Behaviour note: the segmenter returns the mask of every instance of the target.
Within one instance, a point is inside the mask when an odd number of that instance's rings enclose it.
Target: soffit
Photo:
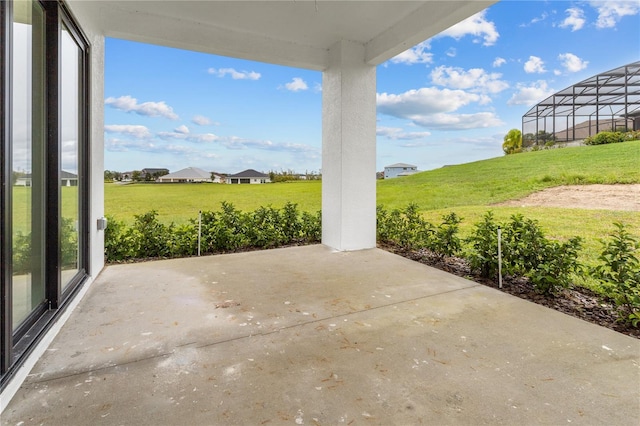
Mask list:
[[[306,0],[268,1],[221,1],[155,0],[144,1],[68,0],[72,10],[89,19],[100,33],[109,36],[222,55],[312,69],[324,70],[328,63],[328,50],[338,41],[347,40],[366,45],[366,62],[376,65],[429,38],[496,2],[494,1],[311,1]]]

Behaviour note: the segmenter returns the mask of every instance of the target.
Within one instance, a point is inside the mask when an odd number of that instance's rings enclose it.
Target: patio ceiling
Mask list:
[[[495,1],[320,1],[305,0],[275,1],[179,1],[173,0],[137,1],[69,0],[73,12],[88,19],[107,36],[227,56],[316,70],[325,70],[328,66],[328,50],[340,40],[348,40],[366,46],[366,63],[377,65],[495,3]]]

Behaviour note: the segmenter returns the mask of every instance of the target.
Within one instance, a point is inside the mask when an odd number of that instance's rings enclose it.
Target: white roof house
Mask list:
[[[427,1],[184,1],[140,0],[100,1],[73,0],[17,2],[6,0],[0,2],[0,16],[6,21],[0,27],[1,39],[12,41],[0,45],[0,82],[5,90],[0,90],[0,110],[11,110],[23,94],[11,80],[20,78],[24,86],[37,91],[44,105],[60,105],[68,88],[76,88],[78,139],[77,159],[81,177],[78,181],[78,260],[72,278],[64,282],[56,273],[62,269],[61,255],[53,249],[62,243],[60,198],[56,198],[61,156],[47,158],[44,178],[35,180],[33,196],[44,193],[53,195],[43,200],[32,223],[43,228],[34,234],[34,247],[45,247],[42,274],[33,274],[33,287],[42,289],[43,299],[25,305],[24,322],[15,320],[8,304],[0,309],[0,374],[2,381],[1,412],[30,370],[22,365],[33,365],[68,314],[104,266],[104,179],[105,37],[111,37],[322,72],[322,244],[340,251],[367,249],[376,247],[376,67],[399,54],[493,4],[495,0]],[[47,109],[45,152],[60,152],[61,118],[57,108]],[[16,296],[10,273],[0,276],[0,291],[5,305]],[[18,53],[42,58],[43,83],[35,79],[40,75],[28,68],[30,61],[19,61]],[[28,40],[20,30],[26,21],[27,7],[39,11],[30,22],[38,36]],[[0,250],[0,264],[11,264],[14,252],[2,233],[0,239],[7,250]],[[63,73],[61,56],[74,61],[76,73]],[[0,157],[10,159],[10,144],[0,144]],[[2,128],[8,141],[12,140],[12,128],[10,124]],[[62,53],[55,55],[40,55],[45,49]],[[11,215],[3,213],[6,221],[11,221]]]
[[[269,175],[259,172],[253,169],[249,169],[226,177],[226,183],[231,184],[257,184],[270,183],[271,181]]]
[[[405,176],[419,172],[418,171],[416,166],[411,164],[403,163],[397,163],[391,165],[385,166],[384,171],[384,179],[399,177],[400,176]]]
[[[210,183],[215,181],[214,180],[211,173],[196,167],[189,167],[157,178],[156,182],[163,183],[199,183],[206,182]]]

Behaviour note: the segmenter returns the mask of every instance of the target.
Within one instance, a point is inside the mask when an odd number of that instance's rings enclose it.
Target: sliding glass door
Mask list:
[[[11,370],[16,368],[37,339],[64,307],[88,275],[88,133],[88,62],[89,46],[63,2],[35,0],[3,0],[0,4],[0,113],[0,177],[2,181],[0,188],[0,259],[2,267],[0,278],[1,359],[0,370],[3,387]]]
[[[12,136],[9,149],[12,179],[11,196],[11,248],[12,323],[14,331],[35,310],[44,303],[45,295],[43,275],[44,247],[43,231],[44,215],[44,165],[46,126],[45,93],[45,49],[44,36],[45,30],[44,10],[38,2],[19,0],[14,3],[13,28],[12,106]]]

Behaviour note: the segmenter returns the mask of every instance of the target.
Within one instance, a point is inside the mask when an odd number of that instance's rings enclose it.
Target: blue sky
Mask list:
[[[377,67],[377,170],[396,162],[414,163],[421,170],[501,156],[503,138],[510,128],[521,128],[521,117],[532,106],[555,92],[591,76],[640,59],[640,1],[503,1]],[[250,168],[266,172],[270,170],[319,171],[321,167],[321,128],[322,74],[318,72],[180,50],[108,38],[106,44],[105,97],[105,169],[123,171],[162,166],[173,171],[192,166],[211,171],[234,173]]]

